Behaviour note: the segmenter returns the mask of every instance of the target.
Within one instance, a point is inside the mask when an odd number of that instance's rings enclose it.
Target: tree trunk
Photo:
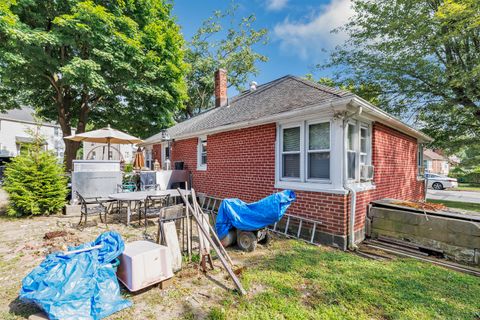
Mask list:
[[[65,161],[66,169],[68,172],[73,170],[73,161],[74,159],[75,161],[77,152],[80,147],[80,142],[71,141],[71,140],[64,139],[65,145],[65,150],[64,157]]]

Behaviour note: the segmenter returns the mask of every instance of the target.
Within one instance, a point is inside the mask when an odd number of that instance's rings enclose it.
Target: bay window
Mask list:
[[[358,119],[350,118],[346,124],[344,119],[328,116],[323,118],[303,119],[296,121],[283,122],[278,124],[275,181],[275,188],[336,193],[343,194],[347,192],[344,186],[345,172],[348,177],[347,182],[359,190],[368,190],[376,187],[370,182],[373,171],[371,167],[372,160],[371,123],[367,120],[362,121]]]
[[[356,125],[350,122],[347,126],[347,175],[349,180],[356,180],[357,174],[357,169],[356,171],[357,163],[357,155],[356,148],[357,150],[356,135]]]
[[[370,127],[368,124],[353,120],[346,125],[347,135],[347,139],[346,143],[347,151],[347,176],[349,181],[354,182],[358,182],[367,180],[371,179],[364,176],[367,171],[362,174],[362,167],[369,166],[371,165],[371,140]]]

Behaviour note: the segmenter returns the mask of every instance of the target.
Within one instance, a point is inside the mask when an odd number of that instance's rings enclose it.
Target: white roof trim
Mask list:
[[[404,123],[398,119],[392,116],[383,110],[376,107],[367,101],[357,96],[352,99],[352,104],[363,107],[363,111],[373,116],[374,119],[410,136],[417,138],[420,142],[425,143],[432,142],[433,138],[415,129]]]

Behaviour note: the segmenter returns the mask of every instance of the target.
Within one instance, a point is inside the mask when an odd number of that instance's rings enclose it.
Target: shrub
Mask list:
[[[64,206],[67,193],[67,179],[64,174],[63,166],[57,163],[57,159],[53,153],[48,151],[43,150],[42,138],[36,136],[33,143],[29,145],[16,157],[6,166],[4,178],[4,189],[9,193],[9,206],[7,210],[7,215],[35,215],[56,213]]]
[[[465,176],[465,182],[479,184],[480,182],[480,166],[475,168],[471,171]]]

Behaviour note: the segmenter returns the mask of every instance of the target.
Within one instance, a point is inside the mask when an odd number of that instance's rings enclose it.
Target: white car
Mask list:
[[[430,173],[426,173],[425,176],[427,180],[427,188],[429,188],[437,190],[442,190],[448,188],[454,188],[458,187],[458,184],[457,179]]]

